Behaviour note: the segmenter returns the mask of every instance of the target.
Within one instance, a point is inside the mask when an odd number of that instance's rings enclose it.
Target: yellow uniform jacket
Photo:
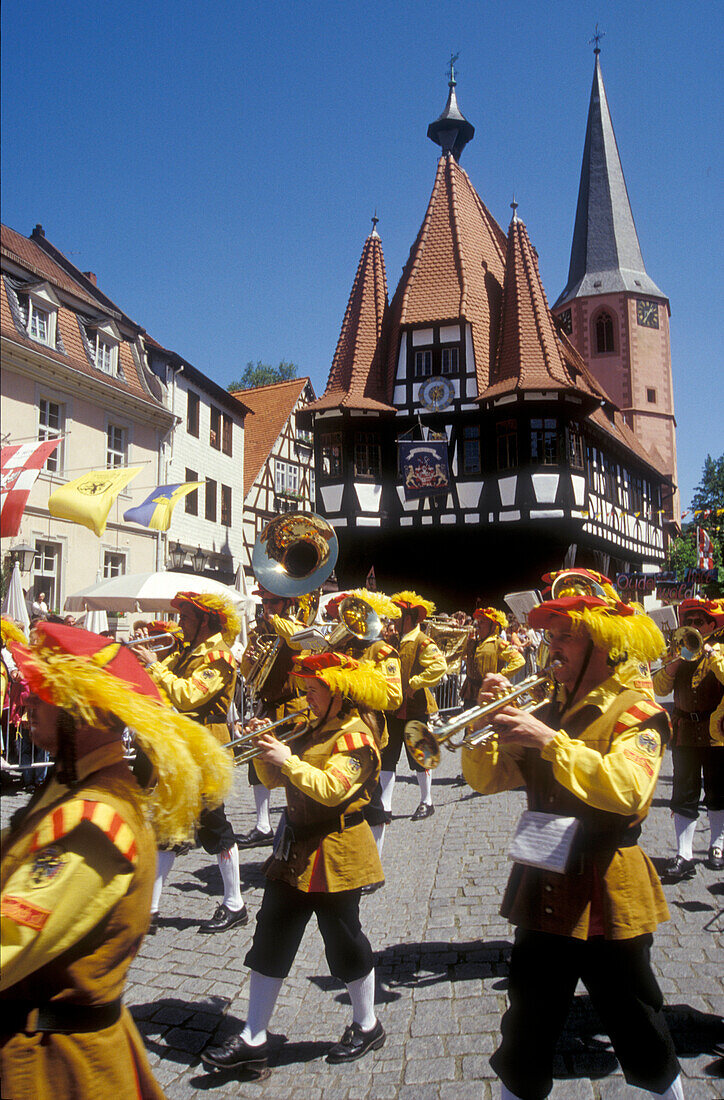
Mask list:
[[[233,696],[236,677],[236,662],[228,646],[224,643],[221,634],[217,633],[192,649],[185,647],[180,654],[172,654],[162,662],[155,662],[146,669],[154,680],[166,693],[172,706],[178,711],[206,726],[222,745],[230,740],[227,716]]]
[[[525,664],[525,658],[518,648],[503,639],[500,635],[493,635],[480,642],[473,638],[469,640],[466,653],[466,678],[462,692],[462,699],[475,705],[483,677],[489,673],[500,673],[510,678],[512,674]]]
[[[279,768],[255,761],[260,780],[268,788],[284,786],[287,799],[287,821],[296,834],[286,861],[271,857],[266,872],[269,878],[283,881],[304,892],[339,892],[385,881],[372,832],[361,812],[369,801],[379,775],[380,759],[374,736],[356,712],[333,718],[293,744],[298,751]]]
[[[447,661],[437,645],[417,626],[401,638],[400,647],[401,675],[403,702],[396,715],[400,719],[419,717],[438,711],[431,689],[436,686],[447,672]]]
[[[624,939],[648,933],[669,916],[661,886],[651,861],[635,844],[652,799],[669,730],[667,714],[644,693],[627,689],[612,676],[572,707],[558,723],[562,695],[536,715],[559,732],[541,751],[510,745],[499,746],[496,739],[462,751],[463,774],[473,789],[489,794],[526,785],[529,809],[579,818],[582,823],[581,856],[572,870],[562,874],[514,864],[500,913],[520,927],[583,939],[588,938],[593,911],[602,934],[609,939]]]
[[[148,926],[156,853],[153,835],[142,814],[140,790],[122,758],[122,745],[110,745],[96,750],[77,762],[79,782],[72,790],[54,778],[12,831],[4,833],[0,909],[1,918],[0,1027],[2,1031],[0,1062],[3,1095],[18,1100],[56,1100],[72,1096],[88,1100],[163,1100],[163,1093],[151,1073],[142,1040],[128,1011],[123,1007],[119,1020],[96,1031],[34,1032],[35,1010],[47,1005],[53,1012],[108,1004],[120,998],[128,971]]]
[[[270,622],[262,620],[249,632],[248,643],[240,662],[240,674],[247,680],[256,662],[254,657],[257,640],[261,638],[274,640],[279,639],[283,643],[272,668],[259,692],[259,696],[265,704],[267,712],[287,702],[299,693],[289,675],[292,665],[295,652],[299,651],[299,646],[291,640],[294,634],[304,629],[303,624],[293,617],[284,617],[273,615]]]

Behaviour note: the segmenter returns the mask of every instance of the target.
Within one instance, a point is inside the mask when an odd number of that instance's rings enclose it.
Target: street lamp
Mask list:
[[[10,556],[13,563],[18,562],[21,573],[26,573],[31,570],[36,553],[35,547],[22,543],[10,548]]]
[[[176,544],[171,546],[169,552],[169,560],[172,570],[177,571],[182,568],[186,557],[186,552],[177,540]]]
[[[192,562],[194,573],[198,575],[203,573],[207,565],[207,556],[199,544],[197,551],[192,554]]]

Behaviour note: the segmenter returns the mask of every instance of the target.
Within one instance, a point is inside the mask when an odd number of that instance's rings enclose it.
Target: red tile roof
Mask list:
[[[549,308],[538,268],[537,255],[530,241],[525,225],[514,216],[509,228],[498,348],[490,371],[490,385],[478,395],[481,400],[507,392],[534,389],[546,390],[577,389],[599,397],[603,395],[598,385],[591,386],[585,366],[572,347],[565,348]]]
[[[307,408],[316,411],[335,408],[349,408],[394,412],[393,407],[386,403],[382,380],[383,349],[382,336],[388,307],[386,271],[380,238],[374,231],[365,242],[352,288],[324,395]]]
[[[310,382],[309,378],[303,377],[256,388],[233,391],[232,396],[236,398],[254,414],[246,418],[244,435],[244,497],[248,494],[262,467],[269,456],[278,437]]]
[[[98,309],[98,301],[77,281],[48,255],[33,241],[7,226],[1,225],[1,247],[3,255],[19,263],[32,274],[50,282],[57,287],[70,293]]]
[[[428,209],[390,306],[390,320],[388,330],[386,396],[390,401],[393,389],[402,327],[463,319],[471,325],[479,392],[488,385],[489,366],[495,347],[504,270],[506,243],[505,235],[476,192],[467,174],[450,154],[440,158]]]
[[[6,282],[4,277],[0,299],[0,320],[3,338],[31,349],[82,374],[104,382],[123,392],[154,406],[166,407],[151,394],[133,355],[128,338],[122,340],[119,347],[119,363],[124,374],[111,376],[91,364],[86,353],[73,303],[62,300],[63,292],[89,307],[86,314],[96,318],[109,315],[108,310],[37,244],[3,224],[1,238],[2,258],[19,266],[29,276],[50,284],[61,293],[61,302],[57,315],[57,330],[65,350],[48,347],[31,338],[25,331],[19,330],[13,319]],[[77,308],[83,315],[83,304]]]

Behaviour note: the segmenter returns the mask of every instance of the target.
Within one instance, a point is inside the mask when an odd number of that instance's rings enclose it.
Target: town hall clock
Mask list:
[[[637,299],[637,322],[639,326],[659,329],[658,304],[654,301],[644,299]]]

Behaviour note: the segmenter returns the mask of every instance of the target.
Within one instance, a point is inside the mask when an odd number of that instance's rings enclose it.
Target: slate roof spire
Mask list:
[[[450,60],[448,85],[449,89],[448,99],[444,110],[440,116],[428,126],[427,135],[432,141],[441,146],[443,155],[451,153],[458,163],[465,145],[473,138],[475,131],[474,126],[464,118],[457,104],[455,89],[456,85],[454,64],[459,55],[453,55]]]
[[[633,217],[604,87],[600,63],[600,36],[597,31],[595,38],[595,61],[567,285],[556,302],[554,308],[578,297],[622,291],[666,297],[646,272]]]

